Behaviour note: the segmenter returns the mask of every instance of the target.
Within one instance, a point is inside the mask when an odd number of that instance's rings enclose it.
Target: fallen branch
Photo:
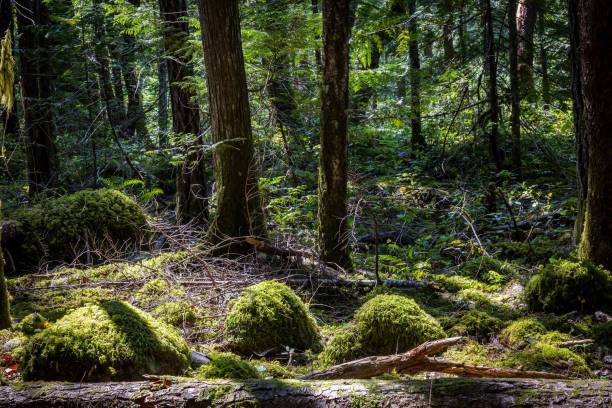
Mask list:
[[[567,348],[580,345],[586,345],[594,343],[594,339],[586,339],[582,340],[571,340],[559,343],[557,346],[561,348]]]
[[[414,374],[421,372],[437,372],[468,377],[511,378],[567,379],[567,376],[553,373],[481,366],[475,366],[443,360],[428,357],[460,342],[463,337],[454,337],[424,343],[405,353],[396,355],[368,357],[340,364],[319,372],[312,373],[302,378],[310,380],[346,379],[366,379],[382,375],[395,370],[400,373]]]

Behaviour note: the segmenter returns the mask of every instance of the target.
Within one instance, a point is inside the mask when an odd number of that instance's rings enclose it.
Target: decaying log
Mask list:
[[[367,379],[389,373],[395,370],[400,373],[413,374],[424,372],[435,372],[459,375],[465,377],[514,378],[568,379],[567,376],[553,373],[469,365],[428,357],[462,341],[462,337],[454,337],[424,343],[405,353],[396,355],[367,357],[333,366],[325,370],[309,374],[302,378],[312,380],[349,379]]]
[[[443,407],[450,408],[479,407],[483,408],[504,407],[609,407],[612,403],[612,387],[610,381],[506,380],[441,378],[428,380],[408,381],[315,381],[275,380],[269,381],[237,382],[172,381],[166,380],[134,382],[69,384],[65,383],[34,383],[16,386],[0,386],[0,408],[48,408],[52,407],[75,408],[80,407],[149,408],[253,407],[304,408],[335,407]]]

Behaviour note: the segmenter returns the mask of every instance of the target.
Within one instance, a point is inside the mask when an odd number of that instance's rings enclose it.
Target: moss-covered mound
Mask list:
[[[485,340],[489,338],[494,334],[499,332],[503,328],[503,323],[500,319],[485,312],[475,310],[471,310],[461,316],[458,322],[449,330],[454,334],[465,336],[472,336],[480,340]]]
[[[601,308],[606,309],[612,308],[612,275],[606,270],[587,262],[581,262],[570,260],[551,260],[551,262],[540,270],[538,274],[534,275],[525,288],[524,295],[530,310],[558,313],[564,313],[573,311],[592,312]]]
[[[232,379],[237,380],[256,379],[260,378],[260,374],[254,366],[248,362],[243,360],[238,356],[232,353],[209,353],[208,355],[211,360],[208,364],[201,366],[196,373],[196,377],[202,379]]]
[[[148,314],[124,302],[110,301],[80,308],[65,316],[45,330],[31,337],[26,347],[22,372],[24,380],[43,380],[94,381],[138,379],[143,373],[178,375],[188,368],[190,361],[190,352],[187,344],[171,327],[154,319]]]
[[[298,350],[320,349],[320,337],[318,328],[315,321],[300,298],[287,285],[274,281],[266,281],[256,285],[246,288],[239,298],[233,303],[225,321],[224,337],[231,349],[238,353],[246,355],[271,349],[281,351],[288,347]]]
[[[139,238],[146,229],[146,216],[142,208],[128,196],[118,191],[106,189],[84,190],[73,194],[47,200],[32,207],[18,210],[10,214],[10,218],[16,220],[22,227],[25,234],[17,254],[12,255],[19,263],[19,270],[37,264],[42,259],[53,261],[71,261],[87,247],[104,249],[112,243],[120,247],[125,243]]]
[[[429,315],[413,300],[407,297],[396,295],[378,295],[367,302],[356,312],[353,324],[332,339],[321,356],[321,361],[326,364],[336,363],[367,355],[386,355],[404,352],[424,342],[445,337],[445,332],[437,321]]]
[[[504,329],[501,334],[501,338],[504,343],[511,347],[518,348],[539,340],[540,336],[547,332],[546,328],[537,320],[533,318],[524,318],[514,322]]]
[[[510,357],[507,362],[511,365],[517,365],[527,370],[550,370],[551,368],[577,376],[589,376],[591,372],[584,358],[568,349],[556,347],[556,346],[542,342],[536,342],[528,347],[524,350]]]

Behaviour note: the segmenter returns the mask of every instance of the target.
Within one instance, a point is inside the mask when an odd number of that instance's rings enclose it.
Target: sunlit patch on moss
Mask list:
[[[546,370],[555,369],[575,375],[580,376],[589,376],[591,372],[584,358],[570,350],[541,342],[537,342],[530,345],[522,351],[509,356],[505,364],[520,366],[524,369],[531,370]]]
[[[261,378],[259,371],[249,362],[243,360],[238,356],[232,353],[209,353],[208,355],[212,361],[200,367],[196,373],[196,377],[202,379],[228,379],[239,380],[256,379]]]
[[[501,336],[502,341],[509,346],[515,348],[523,346],[531,342],[537,341],[541,335],[545,334],[547,330],[539,321],[533,318],[525,318],[516,321],[511,324],[502,331]]]

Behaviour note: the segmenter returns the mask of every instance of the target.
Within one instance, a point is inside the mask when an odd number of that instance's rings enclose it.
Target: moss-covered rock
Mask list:
[[[276,281],[265,281],[245,289],[238,299],[233,302],[225,321],[224,337],[230,348],[238,353],[247,355],[253,353],[272,349],[280,351],[288,347],[298,350],[316,350],[320,348],[320,335],[316,322],[301,299],[286,285]]]
[[[554,369],[574,375],[579,376],[589,376],[591,372],[584,358],[568,349],[557,347],[553,345],[541,342],[537,342],[532,344],[522,351],[510,356],[507,362],[511,365],[520,366],[524,369],[529,370],[547,370]]]
[[[534,275],[525,288],[524,295],[530,310],[558,313],[562,313],[574,311],[591,312],[601,308],[607,309],[612,308],[612,276],[610,272],[588,262],[582,262],[571,260],[553,260]]]
[[[142,208],[128,196],[118,191],[107,189],[85,190],[73,194],[47,200],[32,207],[19,209],[8,216],[20,223],[25,234],[17,254],[13,254],[20,270],[37,264],[43,259],[50,261],[72,261],[88,247],[102,249],[111,248],[111,245],[122,246],[127,242],[138,240],[146,231],[146,216]]]
[[[406,351],[424,342],[445,337],[445,332],[437,321],[429,315],[413,300],[405,296],[393,295],[378,295],[367,302],[356,312],[353,324],[332,339],[326,347],[319,359],[325,364],[331,364],[369,355],[386,355]]]
[[[472,336],[479,340],[485,340],[497,333],[503,328],[503,322],[499,319],[485,312],[475,310],[471,310],[461,316],[460,320],[449,330],[454,334],[464,336]]]
[[[209,353],[208,355],[211,360],[208,364],[201,366],[196,373],[196,377],[202,379],[231,379],[236,380],[257,379],[261,377],[257,369],[250,363],[241,359],[240,357],[232,353],[224,353]]]
[[[539,337],[547,332],[546,328],[537,320],[533,318],[524,318],[514,322],[504,329],[501,333],[501,340],[510,347],[517,348],[521,347],[539,340]]]
[[[175,375],[180,374],[189,367],[190,355],[188,345],[171,327],[156,320],[148,314],[124,302],[109,301],[80,308],[63,317],[47,329],[31,337],[27,345],[21,372],[25,380],[44,380],[93,381],[139,379],[142,374],[164,374]]]

